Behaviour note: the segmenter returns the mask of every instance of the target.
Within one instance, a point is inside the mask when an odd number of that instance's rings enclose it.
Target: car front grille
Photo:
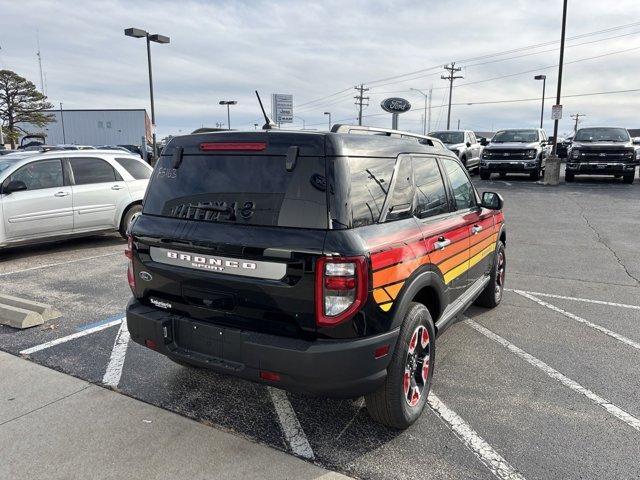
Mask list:
[[[527,155],[528,150],[518,149],[503,149],[499,150],[484,150],[484,158],[491,159],[517,160],[524,159],[530,159]]]

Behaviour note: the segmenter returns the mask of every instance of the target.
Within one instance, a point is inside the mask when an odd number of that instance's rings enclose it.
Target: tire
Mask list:
[[[505,247],[503,241],[498,241],[494,258],[494,264],[490,274],[490,281],[474,302],[474,304],[480,306],[488,308],[494,308],[500,304],[504,293],[504,287],[506,267],[506,262]]]
[[[569,183],[573,183],[575,179],[574,173],[572,172],[565,172],[565,182]]]
[[[387,376],[384,383],[377,391],[365,396],[367,410],[373,419],[386,426],[399,429],[406,429],[418,419],[424,409],[430,389],[435,363],[435,327],[429,311],[423,304],[412,302],[404,319],[393,355],[387,370]]]
[[[138,204],[134,204],[128,208],[122,218],[121,223],[119,230],[120,235],[124,238],[126,238],[127,232],[130,224],[142,211],[142,206]]]
[[[483,171],[481,168],[480,171],[480,178],[483,180],[489,180],[491,176],[491,173],[488,171]]]
[[[632,184],[634,181],[635,175],[635,171],[629,174],[624,174],[623,177],[623,183],[630,184]]]
[[[530,174],[529,174],[531,179],[536,181],[540,179],[541,175],[541,170],[542,169],[538,168],[535,170],[530,172]]]

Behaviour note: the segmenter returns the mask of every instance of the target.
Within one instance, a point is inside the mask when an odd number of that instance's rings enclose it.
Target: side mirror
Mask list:
[[[20,191],[24,191],[27,190],[27,185],[22,181],[17,180],[19,181],[12,181],[5,185],[3,189],[3,193],[8,195],[9,194]]]
[[[640,137],[635,137],[632,139],[632,143],[635,145],[640,145]]]
[[[483,146],[485,146],[489,144],[489,141],[485,138],[481,138],[480,140],[480,144]]]
[[[502,196],[497,193],[493,192],[483,192],[482,197],[481,206],[488,209],[495,210],[502,210],[504,202]]]
[[[471,142],[466,142],[466,146],[469,147],[471,147]]]

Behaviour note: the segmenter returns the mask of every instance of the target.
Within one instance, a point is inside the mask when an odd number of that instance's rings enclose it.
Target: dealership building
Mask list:
[[[80,109],[59,110],[46,110],[45,113],[53,115],[55,120],[42,127],[27,125],[23,127],[30,133],[40,133],[46,135],[46,143],[50,145],[65,144],[90,145],[142,145],[144,136],[148,144],[152,141],[151,122],[145,109],[112,109],[92,110]]]

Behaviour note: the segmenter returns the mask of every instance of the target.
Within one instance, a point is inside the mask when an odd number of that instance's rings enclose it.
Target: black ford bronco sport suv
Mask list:
[[[404,132],[366,130],[367,135],[344,132],[338,125],[329,133],[277,131],[203,133],[172,138],[154,169],[142,212],[130,229],[128,280],[134,295],[127,307],[127,320],[132,339],[182,364],[201,367],[290,390],[332,397],[365,396],[370,415],[385,425],[405,429],[418,418],[426,402],[434,369],[436,337],[471,303],[493,308],[501,302],[505,278],[505,232],[500,195],[488,191],[480,199],[459,159],[438,141]]]
[[[573,138],[567,159],[565,182],[573,182],[576,175],[612,175],[623,178],[624,183],[633,183],[635,176],[635,171],[640,159],[640,153],[636,151],[629,134],[625,128],[605,127],[580,128]]]

